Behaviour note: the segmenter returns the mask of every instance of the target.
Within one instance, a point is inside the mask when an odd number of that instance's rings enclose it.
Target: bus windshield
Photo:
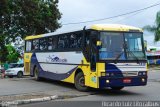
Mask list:
[[[106,32],[101,32],[100,35],[100,41],[102,41],[102,47],[99,51],[99,59],[102,60],[144,60],[145,58],[145,56],[142,44],[143,40],[142,39],[142,33],[122,33]]]

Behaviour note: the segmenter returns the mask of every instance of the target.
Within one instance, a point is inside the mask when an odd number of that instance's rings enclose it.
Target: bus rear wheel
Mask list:
[[[119,86],[121,87],[111,87],[112,90],[121,90],[125,87],[123,86]]]
[[[75,87],[80,91],[88,91],[88,87],[86,86],[85,85],[85,81],[84,74],[81,72],[79,72],[75,77]]]
[[[34,72],[34,74],[35,80],[39,81],[40,79],[39,75],[39,71],[37,67],[35,67]]]

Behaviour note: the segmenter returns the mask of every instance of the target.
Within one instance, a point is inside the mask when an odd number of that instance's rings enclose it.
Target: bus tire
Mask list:
[[[78,89],[80,91],[88,91],[88,87],[84,85],[86,84],[85,83],[84,74],[81,72],[79,72],[75,77],[75,85],[76,89]]]
[[[17,77],[20,78],[24,77],[23,76],[23,72],[21,71],[20,71],[17,73]]]
[[[40,81],[39,72],[38,68],[36,67],[35,66],[34,72],[34,76],[36,81]]]
[[[123,86],[119,86],[121,87],[111,87],[112,90],[121,90],[125,87]]]

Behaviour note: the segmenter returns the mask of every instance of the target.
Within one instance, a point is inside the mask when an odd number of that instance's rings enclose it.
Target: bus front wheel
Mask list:
[[[81,72],[79,72],[75,77],[75,87],[80,91],[88,91],[88,87],[86,86],[85,85],[85,81],[84,74]]]

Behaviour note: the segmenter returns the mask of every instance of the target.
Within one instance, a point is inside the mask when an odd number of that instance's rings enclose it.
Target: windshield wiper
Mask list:
[[[136,60],[138,64],[139,62],[139,58],[131,51],[126,51],[129,52]]]
[[[115,64],[116,64],[118,60],[124,52],[123,50],[115,59]]]

